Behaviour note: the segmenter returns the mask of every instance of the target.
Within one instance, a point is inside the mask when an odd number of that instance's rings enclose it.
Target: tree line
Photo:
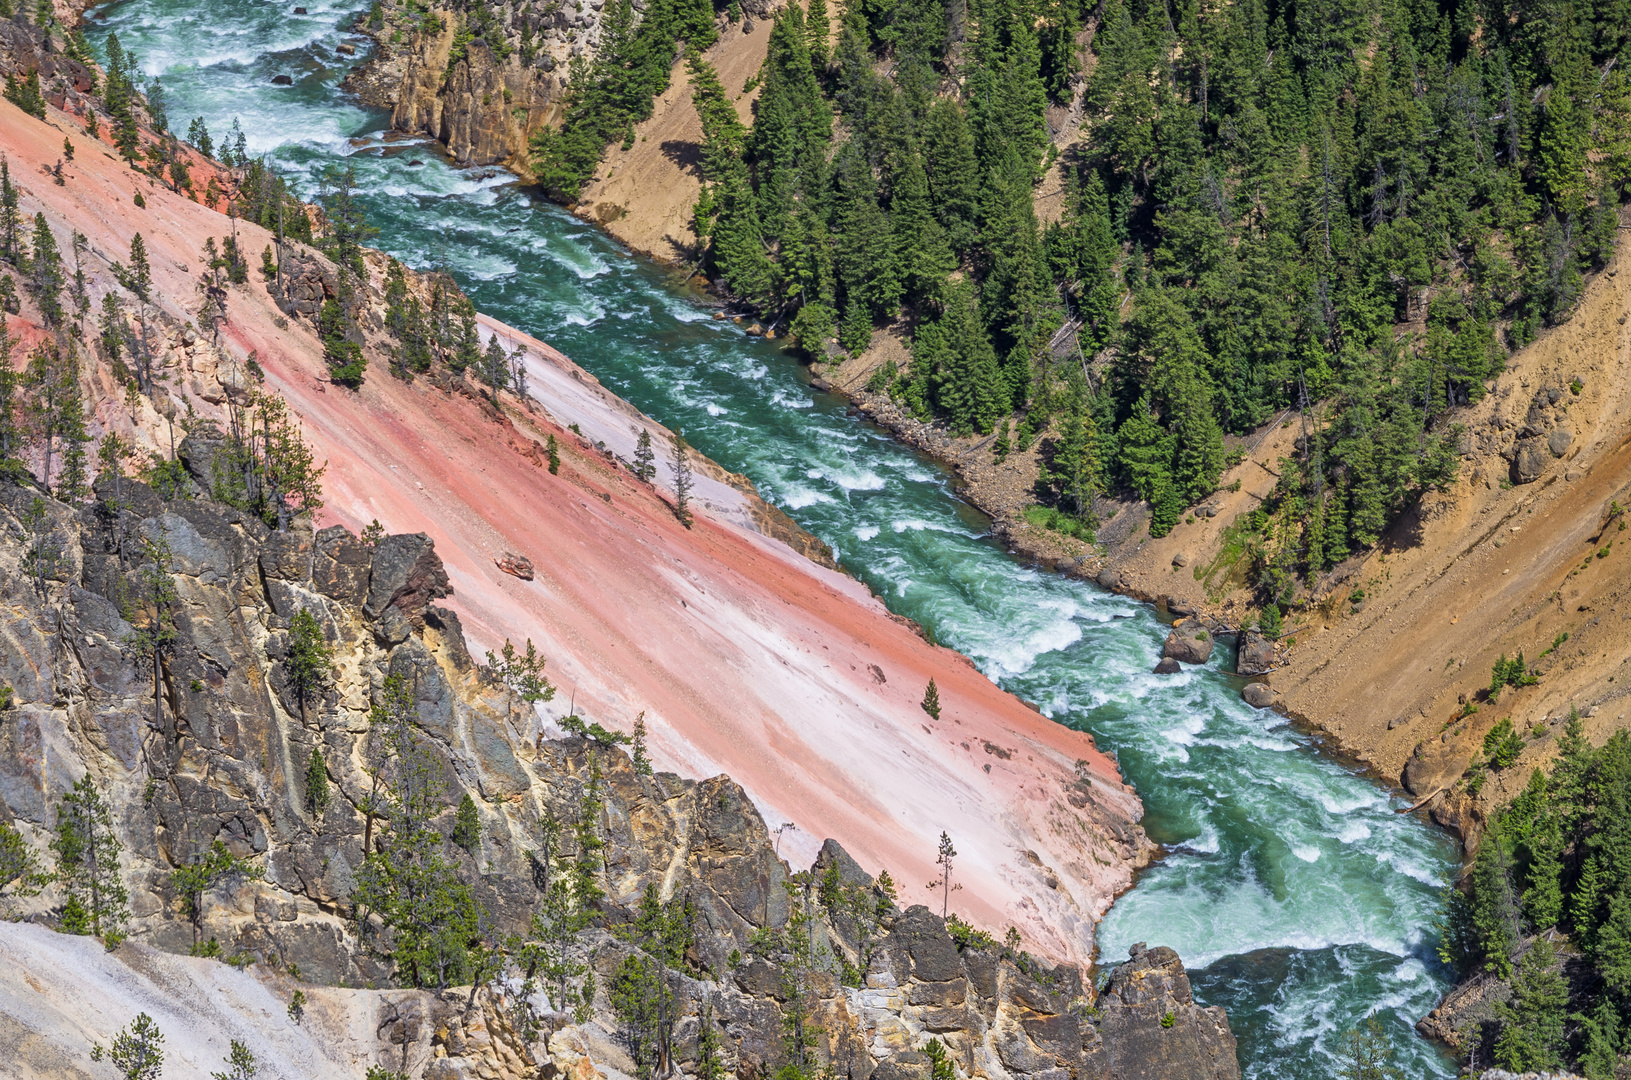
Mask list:
[[[1457,474],[1452,408],[1478,400],[1510,351],[1570,315],[1588,274],[1612,253],[1619,205],[1631,176],[1631,83],[1623,65],[1629,22],[1620,5],[1512,5],[1501,1],[1325,0],[1306,6],[1258,0],[1215,8],[1115,0],[1099,8],[1072,0],[976,0],[951,7],[922,0],[844,4],[834,43],[824,0],[778,12],[748,126],[699,50],[710,35],[683,36],[664,20],[638,24],[666,49],[683,40],[702,129],[703,193],[694,210],[701,265],[724,289],[783,325],[811,355],[860,353],[879,324],[901,319],[911,335],[910,367],[876,371],[871,387],[958,434],[993,433],[996,456],[1044,440],[1040,498],[1091,528],[1093,496],[1112,490],[1149,502],[1151,535],[1161,536],[1212,490],[1236,453],[1227,442],[1295,411],[1300,443],[1265,511],[1248,522],[1251,576],[1268,603],[1289,602],[1298,582],[1371,545],[1414,499]],[[649,113],[651,78],[616,54],[595,66],[575,106],[582,123],[541,137],[539,162],[558,169],[568,135],[578,163],[550,186],[570,199],[607,144]],[[1084,136],[1058,162],[1065,202],[1059,220],[1041,227],[1033,205],[1039,182],[1058,157],[1045,110],[1080,99]],[[1091,32],[1091,74],[1079,44]]]

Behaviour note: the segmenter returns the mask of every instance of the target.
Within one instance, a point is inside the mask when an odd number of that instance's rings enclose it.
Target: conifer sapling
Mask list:
[[[941,710],[937,686],[932,676],[927,685],[921,705],[922,710],[936,720],[940,718]]]

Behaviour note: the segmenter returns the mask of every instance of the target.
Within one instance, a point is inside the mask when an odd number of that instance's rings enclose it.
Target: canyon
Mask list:
[[[552,1022],[547,1048],[507,1030],[491,995],[475,1014],[433,994],[318,989],[380,982],[387,970],[349,937],[343,901],[358,861],[363,748],[380,677],[405,665],[417,673],[419,722],[451,787],[482,805],[483,900],[502,926],[525,923],[526,856],[539,815],[579,790],[596,749],[561,725],[569,713],[624,730],[642,717],[659,775],[643,780],[619,750],[606,753],[616,904],[633,903],[649,884],[686,893],[706,912],[702,967],[720,976],[758,929],[786,922],[788,866],[841,864],[847,887],[870,893],[883,869],[899,883],[876,950],[863,954],[830,917],[827,948],[861,963],[866,988],[823,984],[829,1056],[927,1077],[920,1036],[937,1031],[981,1075],[1145,1075],[1180,1060],[1206,1076],[1238,1076],[1226,1018],[1195,1003],[1175,953],[1140,949],[1100,995],[1081,980],[1098,919],[1150,854],[1137,798],[1089,736],[1048,720],[887,609],[743,479],[693,455],[692,523],[681,523],[669,489],[640,481],[627,466],[641,429],[665,446],[673,437],[551,347],[485,316],[480,330],[525,358],[527,395],[502,397],[448,372],[401,382],[376,365],[359,393],[332,383],[307,309],[338,295],[334,265],[128,169],[82,129],[83,88],[54,81],[46,121],[0,103],[0,149],[22,190],[21,209],[63,239],[82,232],[93,303],[109,288],[136,232],[144,235],[153,281],[143,329],[157,337],[159,384],[153,395],[127,395],[108,362],[87,353],[79,373],[93,435],[128,439],[135,463],[179,455],[195,498],[168,502],[136,480],[122,480],[109,513],[44,501],[57,566],[41,579],[27,571],[29,548],[7,540],[3,676],[15,695],[4,714],[6,818],[39,850],[63,790],[92,775],[118,820],[132,889],[132,939],[117,952],[17,925],[0,942],[28,986],[6,981],[7,1020],[22,1037],[30,1076],[79,1076],[92,1044],[108,1041],[135,1000],[185,1034],[176,1075],[202,1075],[232,1031],[283,1070],[349,1065],[396,1048],[417,1075],[521,1075],[535,1068],[633,1070],[603,1027]],[[324,471],[322,507],[283,533],[210,498],[230,411],[264,392],[283,399]],[[163,666],[161,702],[120,653],[132,630],[116,602],[123,550],[109,523],[170,544],[181,609],[179,646]],[[241,976],[211,960],[169,958],[192,938],[167,871],[218,841],[263,869],[200,912],[203,932],[257,967]],[[763,1016],[775,984],[745,968],[715,991],[692,984],[687,1010],[713,999],[736,1043],[728,1064],[746,1076],[762,1068],[780,1038]],[[217,333],[200,328],[204,241],[229,236],[246,252],[273,251],[288,280],[227,287]],[[315,717],[289,696],[285,637],[295,611],[316,611],[336,652],[336,678]],[[538,644],[558,692],[543,711],[523,708],[471,657],[508,641]],[[936,836],[956,837],[956,911],[972,926],[1015,931],[1008,945],[955,942],[937,914]],[[368,253],[357,326],[370,356],[382,357],[384,255]],[[299,764],[317,746],[329,757],[342,805],[307,821]],[[314,1036],[246,1018],[299,985],[309,987]],[[27,300],[11,326],[22,353],[53,338]],[[4,495],[15,538],[40,488],[12,482]],[[81,146],[57,183],[51,169],[66,134]],[[193,157],[194,180],[233,180],[218,164]],[[13,34],[7,62],[46,64]],[[610,965],[618,949],[608,935],[589,950]],[[939,716],[919,707],[930,680],[938,687]],[[58,899],[49,893],[22,910],[44,918]],[[234,986],[227,1000],[201,990],[210,980]],[[364,525],[383,522],[383,538],[358,540]]]

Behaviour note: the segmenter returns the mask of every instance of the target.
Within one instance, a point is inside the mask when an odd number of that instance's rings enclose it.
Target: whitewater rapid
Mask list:
[[[1431,924],[1456,849],[1377,785],[1332,760],[1282,718],[1244,705],[1226,648],[1208,666],[1170,677],[1150,675],[1167,628],[1147,606],[1020,564],[992,541],[985,518],[955,497],[947,472],[845,412],[844,401],[812,390],[801,366],[774,346],[719,321],[666,270],[630,256],[603,234],[486,170],[454,170],[433,146],[389,136],[383,115],[346,98],[338,84],[351,60],[337,52],[359,8],[308,0],[304,17],[256,0],[125,0],[94,13],[91,37],[98,44],[114,29],[148,75],[162,77],[177,130],[201,114],[218,141],[238,117],[252,152],[268,158],[309,191],[312,170],[342,157],[356,166],[380,247],[419,267],[445,263],[484,311],[555,345],[623,396],[729,468],[747,473],[763,493],[820,538],[889,605],[972,658],[986,675],[1112,750],[1146,806],[1145,827],[1167,852],[1111,910],[1098,929],[1101,957],[1114,964],[1135,941],[1174,946],[1190,968],[1198,998],[1228,1009],[1248,1078],[1333,1076],[1342,1034],[1374,1012],[1387,1025],[1408,1076],[1453,1076],[1452,1063],[1411,1030],[1447,985],[1434,956]],[[290,74],[293,86],[272,86],[276,74]]]

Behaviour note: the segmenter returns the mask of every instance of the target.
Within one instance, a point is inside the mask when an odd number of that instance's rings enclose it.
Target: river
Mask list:
[[[1135,942],[1171,945],[1188,965],[1198,999],[1228,1009],[1246,1077],[1307,1079],[1338,1074],[1342,1035],[1373,1013],[1384,1022],[1408,1077],[1454,1076],[1453,1063],[1411,1029],[1446,987],[1431,928],[1444,875],[1455,865],[1456,848],[1377,785],[1333,760],[1279,717],[1244,705],[1226,648],[1208,666],[1168,678],[1150,674],[1167,630],[1148,606],[1020,564],[990,537],[985,517],[956,497],[946,471],[845,412],[845,402],[813,390],[802,367],[777,347],[712,318],[670,271],[628,254],[605,235],[488,170],[455,170],[432,145],[385,138],[386,117],[347,98],[337,85],[353,60],[336,52],[354,19],[355,4],[306,0],[306,16],[266,0],[124,0],[94,12],[90,36],[98,48],[113,29],[147,74],[163,77],[173,128],[202,115],[218,141],[238,117],[254,154],[263,154],[310,189],[312,169],[345,157],[356,167],[379,247],[418,267],[444,260],[481,309],[559,347],[614,390],[728,468],[749,474],[764,495],[825,541],[888,605],[971,657],[988,676],[1114,751],[1146,806],[1145,828],[1168,852],[1116,903],[1098,929],[1101,956],[1112,964]],[[290,74],[293,86],[273,86],[276,74]]]

